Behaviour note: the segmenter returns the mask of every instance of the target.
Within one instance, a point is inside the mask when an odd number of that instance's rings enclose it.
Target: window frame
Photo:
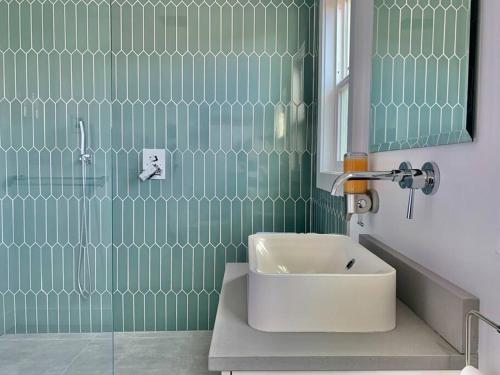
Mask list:
[[[352,79],[352,68],[347,69],[347,74],[345,74],[345,60],[342,68],[344,74],[339,81],[337,69],[340,60],[336,53],[338,41],[337,20],[338,1],[344,2],[345,0],[321,0],[319,7],[319,48],[318,123],[316,187],[330,192],[334,180],[343,170],[343,164],[339,152],[341,139],[339,135],[340,131],[340,117],[344,114],[339,111],[340,92],[344,89],[348,88],[347,121],[347,150],[351,150],[352,138],[351,134],[352,112],[352,90],[350,86]],[[352,62],[353,22],[350,20],[349,31],[349,52],[348,63]],[[352,21],[353,1],[351,0],[350,15]]]

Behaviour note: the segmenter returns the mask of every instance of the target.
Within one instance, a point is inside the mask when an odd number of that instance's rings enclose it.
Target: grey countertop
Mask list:
[[[291,371],[366,370],[457,370],[464,367],[464,357],[420,319],[405,305],[399,301],[397,305],[397,328],[389,332],[379,333],[272,333],[255,330],[247,324],[247,264],[227,264],[209,355],[209,367],[210,371],[263,370]]]

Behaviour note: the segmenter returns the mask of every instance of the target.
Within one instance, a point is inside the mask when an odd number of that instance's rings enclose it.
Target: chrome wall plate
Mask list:
[[[164,180],[166,176],[165,149],[143,149],[142,160],[142,165],[143,171],[148,170],[152,166],[159,167],[160,171],[149,179],[154,180]]]
[[[440,172],[439,168],[437,164],[433,162],[426,162],[422,167],[422,171],[428,176],[426,186],[422,187],[422,192],[427,195],[434,195],[438,191],[440,182]]]

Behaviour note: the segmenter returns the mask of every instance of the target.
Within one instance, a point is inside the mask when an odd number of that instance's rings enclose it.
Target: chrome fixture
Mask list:
[[[346,194],[346,220],[349,222],[353,214],[358,214],[358,220],[357,224],[363,228],[364,224],[362,220],[359,216],[360,215],[371,212],[372,213],[378,212],[379,204],[378,193],[374,190],[368,190],[366,194]]]
[[[148,166],[139,174],[139,179],[140,177],[141,181],[145,181],[150,179],[156,175],[160,175],[161,173],[161,168],[156,165],[152,164]]]
[[[488,325],[496,330],[496,332],[500,334],[500,324],[494,322],[479,312],[480,311],[472,310],[467,313],[466,318],[466,366],[472,366],[471,340],[472,342],[472,318],[476,318],[483,321]]]
[[[80,134],[80,144],[79,146],[82,176],[82,198],[80,202],[80,208],[81,212],[80,217],[80,242],[77,269],[77,276],[76,274],[78,292],[82,298],[87,299],[92,292],[92,279],[90,259],[88,244],[89,236],[88,223],[89,219],[88,215],[87,182],[87,170],[88,166],[91,162],[91,155],[87,153],[86,146],[86,137],[85,128],[83,120],[78,120],[78,126]]]
[[[143,149],[142,156],[142,170],[139,176],[140,181],[153,180],[161,180],[165,179],[166,175],[165,171],[166,165],[166,160],[165,149]]]
[[[346,181],[355,180],[376,180],[397,182],[402,189],[410,189],[406,216],[409,220],[413,218],[414,194],[416,189],[421,189],[424,194],[428,195],[432,195],[436,193],[439,187],[440,175],[438,166],[432,162],[426,162],[421,169],[413,169],[408,161],[400,164],[399,168],[391,171],[380,171],[350,172],[340,175],[335,181],[332,187],[331,194],[335,196],[341,195],[343,185]],[[378,208],[378,195],[376,199],[377,206],[375,208],[373,205],[376,194],[372,189],[367,196],[371,199],[366,199],[364,194],[359,195],[354,193],[352,198],[350,194],[346,194],[347,200],[347,215],[351,215],[354,213],[377,212]]]
[[[86,151],[86,137],[84,121],[79,119],[78,124],[78,125],[80,133],[80,143],[79,147],[80,153],[80,159],[83,163],[88,164],[89,164],[91,160],[91,156]]]

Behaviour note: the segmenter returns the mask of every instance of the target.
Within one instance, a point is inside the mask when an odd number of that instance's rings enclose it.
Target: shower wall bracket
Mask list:
[[[142,177],[140,178],[144,180],[148,179],[155,180],[164,180],[166,175],[165,166],[165,149],[143,149],[142,158],[142,172],[150,170],[156,170],[156,173],[143,179]]]

